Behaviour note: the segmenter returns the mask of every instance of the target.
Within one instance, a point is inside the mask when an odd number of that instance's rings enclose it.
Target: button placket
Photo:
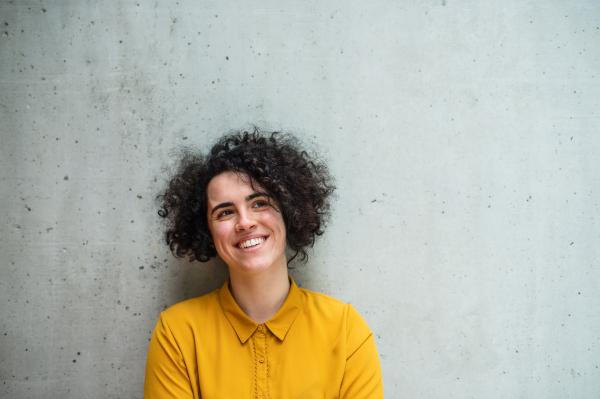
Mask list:
[[[267,342],[267,328],[260,323],[252,336],[254,349],[255,377],[255,399],[265,399],[270,398],[269,387],[268,353]]]
[[[267,394],[268,398],[270,399],[269,382],[269,371],[268,356],[267,337],[266,330],[265,333],[265,337],[264,335],[265,341],[265,348],[266,368],[266,376]]]

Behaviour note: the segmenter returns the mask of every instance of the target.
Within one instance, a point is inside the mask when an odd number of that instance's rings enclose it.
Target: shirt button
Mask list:
[[[258,330],[261,331],[263,330],[263,326],[262,325],[258,325]]]
[[[260,357],[259,360],[260,363],[263,363],[265,361],[264,357]]]

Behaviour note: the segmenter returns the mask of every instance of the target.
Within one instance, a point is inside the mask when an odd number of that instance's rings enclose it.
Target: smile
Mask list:
[[[261,244],[262,243],[266,240],[266,237],[258,237],[260,238],[255,238],[244,241],[241,242],[236,245],[238,248],[243,249],[254,247]]]

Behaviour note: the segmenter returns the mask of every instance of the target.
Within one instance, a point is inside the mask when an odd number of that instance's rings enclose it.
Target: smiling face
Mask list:
[[[232,172],[224,172],[211,180],[207,188],[208,207],[207,212],[208,224],[213,240],[215,248],[220,256],[228,265],[231,273],[253,274],[262,272],[271,268],[286,267],[285,249],[286,245],[286,229],[281,213],[269,204],[269,197],[258,184],[254,184],[255,188]]]

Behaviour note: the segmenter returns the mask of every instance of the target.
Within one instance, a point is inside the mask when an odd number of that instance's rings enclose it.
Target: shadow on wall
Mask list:
[[[218,257],[205,263],[197,262],[189,263],[185,261],[181,261],[174,260],[172,267],[180,269],[181,278],[179,281],[183,284],[179,287],[174,287],[176,291],[182,292],[183,296],[183,300],[201,296],[211,292],[216,289],[221,287],[229,276],[227,265]]]

